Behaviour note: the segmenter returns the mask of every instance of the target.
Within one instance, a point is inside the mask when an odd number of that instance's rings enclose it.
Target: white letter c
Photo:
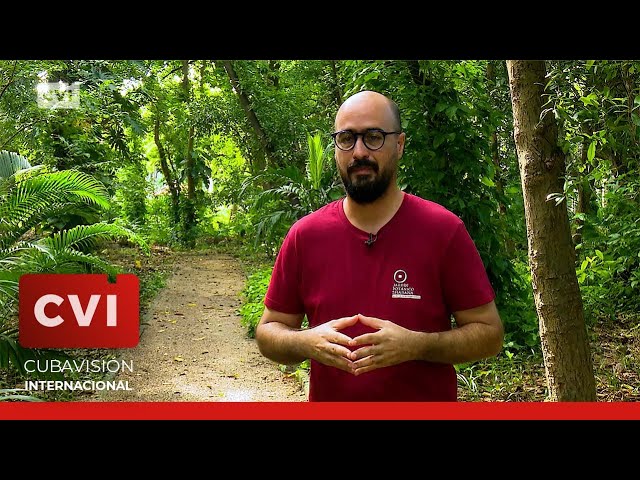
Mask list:
[[[34,314],[38,322],[44,326],[49,327],[55,327],[61,324],[64,320],[59,315],[53,318],[47,317],[44,311],[45,307],[48,303],[54,303],[58,306],[65,300],[61,297],[54,294],[46,294],[39,298],[34,307]]]

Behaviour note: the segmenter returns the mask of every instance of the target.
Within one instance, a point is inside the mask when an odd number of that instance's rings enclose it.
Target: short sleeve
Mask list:
[[[446,248],[441,265],[441,276],[443,293],[447,307],[452,312],[474,308],[490,302],[496,297],[489,280],[481,258],[464,224],[460,223]]]
[[[296,231],[293,226],[287,234],[277,255],[269,285],[265,296],[264,303],[269,309],[284,313],[293,314],[304,313],[304,306],[301,297],[299,288],[300,284],[300,269],[296,245]]]

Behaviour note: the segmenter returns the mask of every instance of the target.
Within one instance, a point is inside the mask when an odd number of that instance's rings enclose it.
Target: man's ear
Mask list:
[[[404,149],[406,137],[406,133],[402,132],[398,137],[397,150],[398,154],[398,158],[401,158],[404,152]]]

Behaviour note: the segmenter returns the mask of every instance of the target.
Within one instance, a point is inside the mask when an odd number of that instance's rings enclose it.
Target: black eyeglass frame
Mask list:
[[[392,134],[400,134],[404,132],[400,131],[394,131],[388,132],[381,129],[375,128],[368,129],[362,133],[357,133],[350,130],[343,130],[335,132],[331,134],[335,146],[342,151],[349,151],[355,148],[358,138],[361,135],[363,143],[368,150],[372,151],[376,151],[380,149],[384,146],[386,140],[386,136]],[[348,133],[352,134],[355,138],[354,142],[352,147],[345,149],[339,146],[336,141],[336,136],[342,133]],[[383,139],[382,143],[379,147],[375,148],[370,148],[366,142],[365,135],[372,132],[378,132],[383,134]]]

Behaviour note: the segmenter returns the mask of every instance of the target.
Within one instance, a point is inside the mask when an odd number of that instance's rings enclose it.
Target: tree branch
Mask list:
[[[18,62],[17,59],[14,63],[12,72],[11,73],[9,79],[7,83],[0,92],[0,99],[2,98],[6,91],[9,86],[13,83],[15,74],[17,67]]]

